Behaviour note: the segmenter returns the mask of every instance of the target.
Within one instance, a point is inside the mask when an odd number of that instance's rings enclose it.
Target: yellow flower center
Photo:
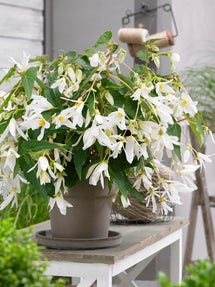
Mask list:
[[[76,104],[77,107],[81,106],[82,102],[80,102]]]
[[[59,121],[63,121],[64,119],[63,115],[62,117],[61,115],[59,118]]]
[[[163,134],[164,134],[162,129],[160,129],[158,133],[161,137]]]
[[[39,121],[39,125],[42,126],[46,125],[45,124],[45,123],[44,119],[40,119]]]
[[[159,88],[162,89],[164,85],[165,84],[160,84]]]
[[[119,112],[118,115],[118,117],[123,117],[123,114]]]
[[[185,105],[189,102],[186,100],[187,99],[183,100],[183,104]]]

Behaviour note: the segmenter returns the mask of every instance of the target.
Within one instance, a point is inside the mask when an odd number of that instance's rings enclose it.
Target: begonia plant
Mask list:
[[[124,62],[126,51],[112,40],[112,34],[109,30],[103,34],[92,48],[78,55],[75,51],[63,52],[55,60],[45,55],[31,59],[27,55],[21,64],[12,58],[13,66],[0,82],[10,82],[11,88],[7,91],[1,91],[0,126],[0,150],[1,194],[3,198],[0,207],[1,211],[10,203],[12,207],[19,205],[20,182],[33,185],[48,202],[51,210],[56,203],[62,214],[66,214],[67,207],[73,208],[64,198],[64,194],[79,182],[86,180],[92,185],[96,185],[100,182],[103,189],[105,179],[111,187],[114,181],[121,201],[125,208],[129,204],[128,193],[132,194],[147,204],[151,204],[154,213],[159,202],[165,215],[172,208],[172,204],[180,203],[179,192],[192,190],[196,188],[193,182],[193,173],[208,158],[195,150],[184,135],[183,126],[190,126],[200,141],[205,134],[211,134],[210,130],[206,127],[195,102],[190,97],[174,69],[174,60],[179,60],[178,55],[172,52],[160,53],[152,41],[145,43],[146,49],[138,52],[139,58],[145,61],[145,65],[137,65],[132,69]],[[159,176],[159,168],[163,160],[164,149],[171,160],[171,168],[181,177],[182,181],[164,179]],[[159,59],[161,55],[168,56],[173,70],[171,74],[162,76],[149,67],[152,60],[159,67]],[[182,163],[181,148],[185,141],[185,162],[192,153],[194,161],[192,164]],[[153,185],[152,176],[153,172],[158,175],[161,188]],[[127,67],[128,74],[121,74],[121,65]],[[134,184],[129,181],[128,174],[135,178]],[[142,184],[146,192],[140,191]],[[101,45],[103,50],[97,50]]]

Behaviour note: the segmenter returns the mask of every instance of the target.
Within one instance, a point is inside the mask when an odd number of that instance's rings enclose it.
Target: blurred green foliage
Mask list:
[[[18,198],[18,208],[11,208],[9,204],[4,210],[0,211],[0,221],[7,218],[14,218],[15,225],[19,229],[38,223],[49,219],[49,215],[48,206],[44,199],[40,196],[39,195],[32,185],[25,185],[23,183],[22,192]]]
[[[164,273],[160,272],[159,275],[159,282],[161,287],[210,287],[214,287],[215,285],[215,263],[212,263],[208,258],[206,259],[200,259],[196,261],[194,265],[190,265],[186,268],[189,273],[187,277],[182,280],[181,285],[174,283],[168,278],[166,277]]]
[[[3,287],[64,287],[65,283],[62,279],[58,280],[51,284],[51,277],[45,276],[43,274],[47,266],[47,262],[44,262],[35,264],[35,261],[41,260],[41,253],[39,252],[37,244],[29,237],[31,232],[27,231],[17,230],[14,226],[13,222],[9,219],[5,219],[0,222],[0,286]]]

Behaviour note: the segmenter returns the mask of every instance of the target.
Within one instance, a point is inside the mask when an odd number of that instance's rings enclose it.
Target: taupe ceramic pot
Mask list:
[[[89,185],[88,181],[84,181],[77,184],[74,188],[70,189],[68,193],[64,195],[64,198],[74,206],[67,208],[67,212],[65,216],[60,213],[58,208],[56,204],[50,213],[51,227],[52,237],[64,238],[107,238],[108,236],[110,217],[112,205],[112,199],[114,194],[113,190],[109,193],[108,185],[106,182],[104,190],[99,182],[97,186]]]

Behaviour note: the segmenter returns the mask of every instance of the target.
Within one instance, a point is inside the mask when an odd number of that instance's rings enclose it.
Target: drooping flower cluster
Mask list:
[[[33,67],[29,62],[29,55],[24,60],[23,65],[13,60],[14,65],[1,82],[17,78],[16,84],[7,92],[1,92],[0,129],[0,162],[1,184],[0,194],[4,197],[0,209],[4,209],[8,204],[17,205],[17,195],[21,192],[20,181],[33,184],[44,197],[50,196],[49,203],[51,210],[56,203],[62,214],[66,214],[66,208],[71,206],[63,197],[64,193],[78,182],[89,178],[89,184],[96,185],[100,183],[104,188],[105,177],[108,181],[117,183],[123,205],[126,206],[130,203],[126,195],[130,192],[145,202],[148,207],[151,203],[153,213],[157,211],[157,201],[161,204],[163,213],[167,213],[172,208],[172,204],[180,204],[179,191],[193,191],[196,187],[192,180],[196,169],[210,159],[194,150],[189,142],[185,154],[186,159],[191,153],[196,157],[194,164],[185,165],[176,159],[175,155],[181,160],[181,127],[191,124],[198,136],[204,136],[204,132],[211,133],[204,125],[196,103],[192,100],[179,80],[176,73],[163,77],[157,74],[146,65],[142,66],[136,65],[134,69],[129,68],[130,76],[123,75],[120,71],[120,64],[124,64],[125,51],[111,40],[111,32],[105,32],[91,50],[86,50],[83,55],[79,55],[72,51],[62,55],[53,61],[49,61],[47,57],[43,56],[34,60]],[[164,149],[172,162],[171,166],[183,179],[183,183],[175,180],[164,179],[159,176],[159,170],[163,157]],[[157,173],[162,188],[153,185],[152,174]],[[95,51],[101,43],[106,45],[106,51]],[[146,54],[153,59],[158,57],[159,53],[152,57],[154,52],[150,49]],[[135,181],[132,185],[127,176],[133,174]],[[167,55],[172,61],[174,57],[168,51]],[[143,186],[146,193],[138,192]],[[202,128],[194,129],[201,123]]]

